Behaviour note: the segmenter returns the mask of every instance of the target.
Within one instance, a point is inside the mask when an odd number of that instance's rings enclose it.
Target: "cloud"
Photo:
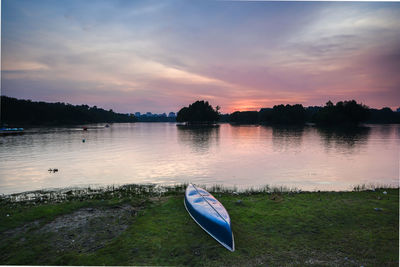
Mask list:
[[[46,99],[96,102],[127,113],[132,107],[155,112],[173,110],[198,99],[204,99],[221,106],[224,113],[239,109],[254,109],[284,103],[311,105],[323,104],[329,99],[360,98],[373,107],[392,103],[394,99],[369,97],[375,92],[383,92],[399,101],[397,91],[400,82],[397,76],[399,63],[398,49],[400,42],[400,10],[397,4],[377,3],[243,3],[232,2],[188,3],[180,1],[168,2],[119,2],[97,1],[95,5],[79,1],[57,2],[29,2],[7,1],[4,8],[2,73],[5,93],[23,98],[50,96]]]
[[[3,67],[2,70],[5,71],[29,71],[44,70],[48,69],[48,66],[44,64],[37,62],[27,62],[22,61],[18,62],[14,62],[14,65],[13,63],[5,65],[4,69]]]

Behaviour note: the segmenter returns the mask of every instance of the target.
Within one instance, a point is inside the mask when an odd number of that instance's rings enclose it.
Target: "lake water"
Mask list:
[[[78,128],[45,128],[31,129],[22,135],[0,136],[0,193],[6,194],[31,190],[92,185],[99,186],[115,184],[145,183],[172,184],[187,182],[210,185],[219,184],[244,188],[266,185],[279,185],[306,190],[351,190],[354,185],[363,184],[399,184],[399,163],[400,125],[370,125],[350,131],[336,130],[322,130],[312,126],[293,128],[258,126],[233,126],[225,123],[219,127],[190,129],[183,127],[178,127],[173,123],[133,123],[131,124],[111,124],[111,128],[105,128],[100,125],[90,125],[88,132]],[[48,168],[58,168],[58,173],[48,172]]]

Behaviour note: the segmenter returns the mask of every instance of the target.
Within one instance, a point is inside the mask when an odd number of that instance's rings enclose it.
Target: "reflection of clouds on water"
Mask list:
[[[178,133],[178,143],[191,147],[194,152],[199,153],[205,153],[209,151],[210,146],[219,145],[219,133],[220,129],[219,125],[207,126],[195,126],[177,125]]]
[[[335,152],[342,153],[353,153],[358,151],[364,147],[367,144],[371,129],[368,127],[348,127],[344,128],[316,128],[318,133],[323,141],[325,149],[328,151],[335,148]]]
[[[400,137],[400,125],[398,124],[393,124],[375,125],[371,124],[373,125],[369,125],[374,134],[378,136],[380,139],[384,140],[395,139],[399,139]]]
[[[300,149],[302,142],[304,132],[305,128],[301,126],[274,126],[276,127],[272,127],[272,138],[274,151],[284,152],[290,150],[296,149]]]
[[[399,163],[400,125],[372,125],[353,131],[319,129],[313,126],[296,127],[246,126],[234,126],[222,123],[219,128],[190,127],[182,128],[170,123],[147,123],[125,124],[112,124],[112,129],[90,129],[86,131],[44,129],[38,132],[15,136],[2,137],[0,147],[0,193],[10,193],[45,188],[60,187],[85,184],[99,184],[103,185],[137,183],[174,183],[191,182],[211,185],[215,183],[246,188],[268,184],[292,186],[305,190],[347,190],[358,184],[378,183],[383,184],[398,184]],[[48,168],[58,168],[59,172],[49,174]],[[83,134],[87,142],[82,143]]]

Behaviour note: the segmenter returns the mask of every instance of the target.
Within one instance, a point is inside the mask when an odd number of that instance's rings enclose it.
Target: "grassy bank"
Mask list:
[[[230,213],[237,251],[231,253],[206,234],[188,215],[183,205],[183,194],[185,186],[166,188],[130,185],[119,188],[109,188],[101,190],[67,190],[56,192],[34,192],[24,195],[4,196],[0,198],[0,264],[63,265],[257,265],[284,266],[303,265],[352,266],[399,266],[399,189],[381,189],[347,192],[293,192],[277,189],[250,190],[237,193],[218,186],[210,189]]]

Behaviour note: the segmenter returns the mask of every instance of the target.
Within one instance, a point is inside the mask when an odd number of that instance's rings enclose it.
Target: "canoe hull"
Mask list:
[[[235,250],[233,233],[232,233],[229,215],[220,202],[213,197],[213,196],[203,189],[195,187],[194,185],[189,185],[185,192],[184,204],[187,211],[194,221],[205,231],[215,239],[222,245],[229,250],[233,252]]]

